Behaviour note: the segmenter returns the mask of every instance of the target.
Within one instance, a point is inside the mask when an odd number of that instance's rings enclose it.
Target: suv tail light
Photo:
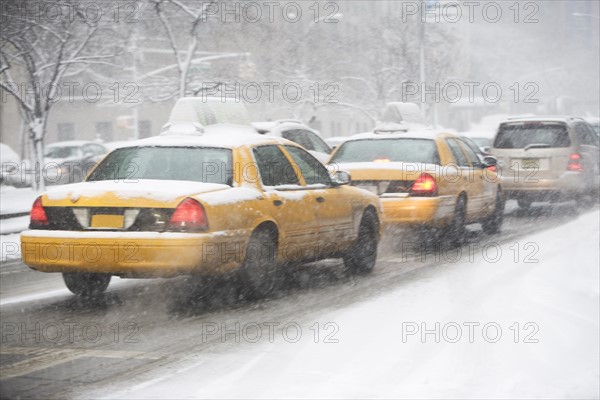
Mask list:
[[[30,227],[41,226],[45,226],[49,224],[47,216],[42,204],[41,196],[34,201],[31,211],[30,216]]]
[[[416,196],[435,196],[437,193],[437,185],[435,179],[431,175],[427,174],[422,174],[412,185],[410,190],[410,194]]]
[[[567,171],[583,172],[583,167],[581,163],[581,159],[582,159],[581,155],[578,153],[572,153],[569,157],[569,161],[567,167]]]
[[[178,205],[171,217],[169,223],[169,228],[174,230],[189,231],[205,231],[208,227],[207,217],[203,206],[197,201],[188,197]]]

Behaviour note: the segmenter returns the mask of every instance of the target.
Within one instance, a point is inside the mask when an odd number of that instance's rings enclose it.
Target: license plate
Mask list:
[[[539,169],[539,164],[538,159],[523,159],[522,162],[522,169]]]
[[[92,216],[90,227],[93,228],[105,228],[118,229],[122,229],[124,225],[124,216],[120,215],[110,215],[98,214]]]

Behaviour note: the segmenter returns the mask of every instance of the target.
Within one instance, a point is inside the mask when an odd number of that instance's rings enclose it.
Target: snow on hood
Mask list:
[[[223,184],[183,181],[151,180],[147,179],[128,182],[124,181],[101,181],[83,182],[66,185],[50,189],[46,193],[48,200],[58,201],[70,198],[73,196],[86,197],[99,197],[111,193],[120,199],[147,198],[158,201],[172,201],[184,196],[188,196],[230,188],[230,186]]]

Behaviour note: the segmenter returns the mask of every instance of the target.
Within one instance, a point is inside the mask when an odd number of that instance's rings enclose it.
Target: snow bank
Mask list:
[[[15,233],[13,234],[6,234],[0,235],[0,246],[1,250],[0,257],[0,261],[3,263],[9,260],[19,259],[21,258],[20,239],[20,233]]]
[[[30,222],[30,218],[29,214],[24,216],[0,220],[0,235],[4,235],[12,233],[17,233],[27,229]]]
[[[33,190],[30,188],[15,188],[11,186],[0,186],[0,194],[1,198],[0,205],[0,215],[21,213],[30,211],[34,201],[42,193]]]
[[[274,341],[263,339],[257,344],[245,339],[236,344],[233,334],[221,349],[193,356],[197,361],[177,370],[157,371],[157,378],[116,394],[120,398],[224,397],[231,398],[339,397],[448,398],[520,398],[543,397],[599,398],[599,224],[600,212],[582,215],[571,223],[499,247],[491,244],[486,253],[476,252],[471,262],[468,257],[444,267],[421,270],[416,279],[407,277],[401,287],[371,300],[334,311],[310,322],[301,323],[303,335],[297,342],[290,341],[293,331],[286,336],[276,333]],[[318,321],[321,327],[318,339],[311,328]],[[324,331],[326,322],[334,324]]]

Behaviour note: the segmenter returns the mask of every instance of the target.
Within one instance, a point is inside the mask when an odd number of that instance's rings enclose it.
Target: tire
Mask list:
[[[378,219],[370,212],[365,212],[359,228],[357,243],[347,255],[343,257],[344,267],[349,274],[356,275],[363,275],[372,272],[376,262],[377,256],[377,233]]]
[[[581,193],[577,195],[576,194],[575,200],[578,208],[584,209],[593,207],[596,203],[598,200],[598,193],[595,191],[591,191],[586,193]]]
[[[505,206],[505,202],[502,194],[498,189],[496,197],[496,202],[494,211],[492,215],[484,221],[482,223],[482,228],[485,233],[490,234],[495,234],[500,232],[503,222],[503,218]]]
[[[453,218],[450,225],[443,229],[442,234],[442,240],[447,243],[458,246],[462,245],[464,243],[466,232],[466,201],[464,197],[460,196],[456,204]]]
[[[261,298],[268,295],[282,285],[283,281],[283,274],[281,268],[277,265],[276,256],[277,251],[275,234],[265,229],[261,229],[253,233],[250,239],[246,253],[246,258],[240,272],[241,290],[243,294],[253,298]]]
[[[68,289],[75,295],[83,297],[90,297],[97,296],[105,292],[110,282],[112,276],[110,274],[94,273],[63,273],[63,279]]]
[[[520,208],[524,209],[528,209],[531,207],[532,201],[527,199],[518,199],[517,201]]]

